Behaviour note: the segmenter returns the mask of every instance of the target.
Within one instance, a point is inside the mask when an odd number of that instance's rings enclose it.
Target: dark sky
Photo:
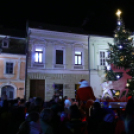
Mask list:
[[[81,27],[85,29],[83,30],[89,31],[89,33],[97,34],[112,35],[114,30],[116,26],[116,21],[117,17],[116,17],[115,13],[118,8],[122,10],[122,17],[124,21],[125,25],[126,28],[133,32],[134,32],[134,0],[81,0],[81,2],[74,0],[61,0],[63,1],[57,0],[41,0],[35,1],[30,0],[24,1],[26,0],[21,0],[11,1],[9,2],[5,0],[5,3],[1,3],[0,6],[0,13],[1,11],[0,20],[0,24],[8,28],[14,28],[18,29],[25,30],[26,19],[27,20],[31,20],[44,23],[51,24],[66,26],[77,27]],[[83,27],[82,25],[86,18],[87,22]]]

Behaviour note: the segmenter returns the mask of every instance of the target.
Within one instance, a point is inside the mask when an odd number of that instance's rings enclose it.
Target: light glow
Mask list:
[[[107,70],[111,70],[111,66],[109,65],[107,65]]]
[[[116,13],[116,14],[118,17],[119,19],[122,12],[118,9]]]
[[[122,49],[123,48],[120,44],[119,48]]]
[[[115,77],[119,79],[121,77],[118,75]]]
[[[35,51],[44,51],[40,48],[36,48]]]
[[[116,35],[115,33],[115,37],[118,37],[117,33]]]
[[[38,62],[38,53],[35,53],[35,62]]]
[[[81,55],[81,52],[75,51],[75,54],[77,54]]]
[[[126,86],[129,87],[129,83],[127,83]]]
[[[119,25],[121,25],[121,22],[119,21],[116,23]]]

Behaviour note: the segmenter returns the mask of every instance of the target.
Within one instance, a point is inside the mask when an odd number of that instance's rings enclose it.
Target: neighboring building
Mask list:
[[[25,90],[25,66],[26,60],[25,47],[26,43],[25,39],[25,35],[23,32],[19,31],[0,29],[0,44],[2,51],[0,54],[0,97],[6,95],[9,100],[17,98],[17,97],[24,98]]]
[[[56,27],[48,25],[42,25],[41,23],[40,27],[36,27],[37,23],[36,26],[29,23],[28,30],[27,29],[28,39],[28,52],[27,75],[26,96],[27,100],[29,97],[40,96],[46,101],[50,100],[54,94],[54,87],[53,89],[54,84],[58,92],[61,97],[67,96],[71,98],[75,98],[75,91],[78,87],[78,84],[81,79],[85,79],[89,82],[88,55],[88,35],[82,33],[77,33],[74,31],[70,31],[74,33],[70,33],[67,27],[67,30],[63,27]]]
[[[103,82],[105,74],[105,70],[104,70],[107,65],[108,65],[106,61],[107,57],[108,59],[108,55],[107,51],[109,48],[108,43],[114,44],[114,38],[108,37],[91,35],[89,39],[89,61],[90,65],[89,63],[90,73],[89,71],[90,75],[90,84],[92,87],[94,91],[95,95],[95,96],[99,98],[102,94],[103,90],[101,85]]]

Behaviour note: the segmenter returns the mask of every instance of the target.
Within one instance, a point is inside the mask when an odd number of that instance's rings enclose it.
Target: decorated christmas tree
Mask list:
[[[116,95],[120,100],[123,96],[126,97],[132,95],[133,95],[134,91],[134,51],[133,40],[131,37],[131,31],[130,33],[127,29],[126,31],[123,21],[120,16],[121,12],[119,9],[116,14],[117,14],[118,18],[117,19],[117,26],[115,31],[114,32],[114,44],[107,44],[109,45],[107,61],[108,62],[108,66],[106,68],[105,83],[103,83],[103,88],[107,86],[107,92],[112,98]],[[105,92],[106,94],[106,89]],[[103,95],[104,97],[104,92]]]

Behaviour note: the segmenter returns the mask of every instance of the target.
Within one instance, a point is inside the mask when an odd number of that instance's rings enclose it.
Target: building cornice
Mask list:
[[[51,69],[47,70],[49,69],[44,70],[38,69],[28,69],[28,71],[26,72],[31,73],[39,73],[43,74],[41,73],[48,74],[46,73],[53,74],[58,74],[56,73],[63,74],[89,74],[89,70],[65,70],[57,69],[53,70],[55,69]]]
[[[107,43],[110,42],[114,42],[114,38],[107,37],[103,37],[99,36],[101,37],[97,36],[91,36],[90,38],[90,42],[103,42]]]
[[[59,36],[61,38],[67,37],[72,38],[76,38],[87,39],[88,37],[88,35],[79,34],[73,33],[61,32],[46,30],[36,29],[34,28],[30,28],[28,29],[32,31],[31,32],[39,34],[48,35],[55,36],[56,34],[57,38]]]
[[[17,57],[22,58],[26,58],[26,55],[22,54],[16,54],[4,53],[0,53],[0,58],[1,56],[8,57],[16,57],[19,58]]]
[[[40,40],[45,42],[44,43],[48,42],[53,44],[57,44],[55,43],[60,44],[58,43],[66,45],[71,44],[69,45],[73,44],[71,45],[75,44],[73,45],[78,44],[84,44],[82,45],[87,44],[88,46],[88,41],[87,40],[83,41],[71,39],[64,39],[49,37],[41,37],[33,35],[30,35],[30,40],[32,40],[32,41],[29,42],[32,43],[33,43],[33,40]]]
[[[19,83],[20,82],[21,83],[25,83],[25,80],[19,80],[7,79],[0,79],[0,82],[9,83],[13,82],[16,83],[16,82]]]

